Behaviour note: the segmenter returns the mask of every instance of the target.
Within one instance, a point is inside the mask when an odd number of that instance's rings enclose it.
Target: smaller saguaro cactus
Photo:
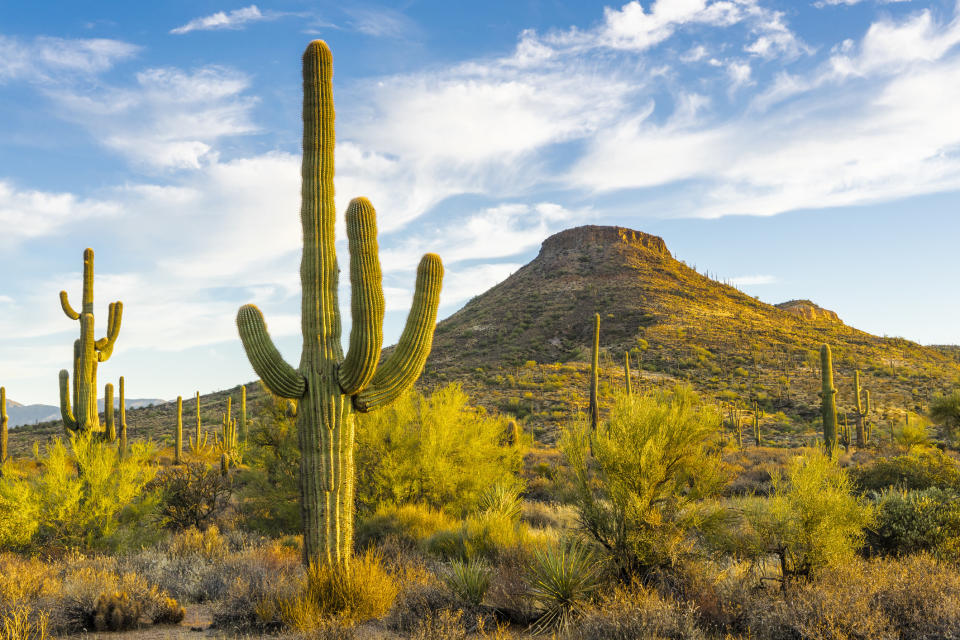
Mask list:
[[[229,461],[226,453],[221,453],[220,462],[220,471],[222,476],[226,477],[228,474],[229,465]]]
[[[753,428],[756,447],[761,447],[761,436],[760,421],[764,414],[763,410],[759,408],[759,403],[755,400],[753,403]]]
[[[248,435],[247,416],[247,402],[246,387],[241,385],[241,398],[240,421],[240,441],[246,444]]]
[[[854,414],[856,429],[856,447],[861,448],[866,446],[868,439],[866,428],[866,421],[870,411],[870,398],[869,391],[863,392],[860,382],[860,371],[856,370],[854,374],[854,393],[855,403]]]
[[[743,445],[742,440],[742,431],[741,410],[734,405],[731,405],[730,418],[731,416],[731,425],[736,436],[738,448],[742,449]]]
[[[848,422],[848,417],[845,412],[842,416],[842,420],[838,424],[838,444],[848,451],[851,443],[851,437]]]
[[[107,441],[111,443],[115,442],[117,437],[114,410],[114,388],[112,383],[105,384],[104,397],[105,436]]]
[[[182,464],[183,436],[182,404],[182,396],[178,396],[177,400],[176,417],[175,444],[174,464],[178,465]]]
[[[125,406],[125,381],[123,376],[120,376],[119,381],[119,448],[122,456],[125,456],[127,451],[127,428]]]
[[[629,351],[625,351],[624,358],[625,387],[627,395],[632,397],[632,385],[630,365],[630,358]]]
[[[5,387],[0,387],[0,475],[2,475],[2,465],[8,460],[8,419]]]
[[[823,426],[824,445],[829,450],[833,450],[837,444],[837,415],[836,402],[837,390],[834,385],[832,358],[831,347],[824,343],[820,348],[821,365],[822,389],[820,393],[821,401],[821,411]]]
[[[518,423],[515,419],[510,419],[507,423],[504,434],[507,445],[515,447],[520,445],[521,429]]]
[[[599,312],[595,315],[591,368],[589,408],[591,425],[592,430],[596,431],[599,424],[599,405],[598,386],[599,364],[599,345],[600,319]]]
[[[231,417],[231,412],[232,398],[228,396],[226,412],[222,417],[222,423],[221,432],[215,436],[216,444],[221,453],[222,460],[225,460],[227,466],[236,465],[239,461],[240,456],[238,443],[237,424],[237,420]]]

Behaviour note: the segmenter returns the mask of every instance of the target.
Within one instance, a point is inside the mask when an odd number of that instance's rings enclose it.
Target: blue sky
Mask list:
[[[803,296],[835,310],[847,323],[880,335],[900,335],[925,343],[960,343],[957,240],[960,235],[960,6],[952,0],[885,2],[870,0],[664,0],[608,4],[576,0],[469,2],[397,2],[37,2],[0,4],[0,381],[16,401],[56,403],[58,369],[69,368],[77,326],[59,310],[59,289],[78,299],[83,248],[95,248],[98,335],[104,331],[108,301],[124,300],[124,322],[113,358],[100,366],[100,384],[126,375],[129,397],[169,397],[223,388],[254,378],[236,334],[234,316],[241,303],[258,303],[288,360],[299,361],[299,227],[300,55],[309,39],[324,38],[334,52],[337,117],[337,201],[341,210],[352,196],[367,195],[377,207],[388,310],[386,339],[397,338],[409,305],[416,261],[424,251],[439,252],[448,268],[440,316],[448,315],[534,257],[543,238],[579,224],[617,224],[662,235],[675,256],[772,303]],[[338,234],[338,250],[345,261],[345,237]]]

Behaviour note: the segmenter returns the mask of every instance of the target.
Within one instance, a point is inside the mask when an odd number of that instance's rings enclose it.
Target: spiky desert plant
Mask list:
[[[632,396],[632,386],[630,364],[630,360],[629,351],[625,351],[624,358],[625,387],[628,396]]]
[[[107,441],[111,443],[115,442],[117,437],[116,430],[114,408],[114,388],[112,383],[105,384],[104,402],[105,436]]]
[[[837,390],[834,386],[831,346],[823,343],[820,350],[821,365],[822,389],[820,393],[821,401],[821,411],[823,427],[824,444],[829,451],[837,446],[837,415],[836,402]]]
[[[8,418],[6,402],[6,392],[5,387],[0,387],[0,475],[2,475],[2,465],[8,460]]]
[[[369,412],[392,402],[417,379],[430,352],[443,272],[439,256],[427,253],[419,264],[412,308],[396,348],[379,367],[384,308],[374,209],[365,197],[352,200],[346,212],[350,257],[352,326],[348,353],[344,358],[340,341],[341,325],[337,300],[338,269],[334,241],[335,212],[333,183],[334,169],[334,112],[332,90],[332,56],[325,42],[317,40],[309,44],[303,58],[304,101],[303,106],[302,222],[304,242],[301,266],[303,348],[298,369],[285,362],[269,337],[261,312],[253,305],[242,306],[236,319],[244,347],[256,373],[276,396],[298,400],[297,420],[300,451],[300,481],[305,563],[348,563],[352,553],[354,494],[354,411]]]
[[[533,630],[539,635],[567,628],[572,620],[581,614],[599,584],[599,565],[588,548],[575,542],[562,542],[556,545],[543,546],[532,550],[527,570],[528,594],[540,609],[540,615]]]
[[[591,428],[595,431],[599,424],[598,374],[599,370],[599,343],[600,321],[599,313],[595,313],[594,332],[593,337],[590,382],[589,409]]]
[[[126,455],[127,447],[127,428],[125,408],[125,381],[123,376],[120,376],[119,381],[119,448],[122,456]]]
[[[176,406],[176,416],[175,443],[174,464],[178,465],[182,464],[183,436],[182,404],[182,396],[178,396]]]
[[[861,387],[860,380],[860,371],[855,369],[854,378],[854,392],[855,404],[854,413],[856,429],[856,446],[861,449],[867,445],[868,437],[866,431],[866,421],[870,411],[870,395],[868,390],[864,393]]]
[[[60,371],[59,378],[61,415],[66,430],[79,433],[100,430],[97,396],[97,364],[106,361],[111,357],[120,328],[123,306],[121,301],[109,303],[107,334],[104,338],[94,339],[94,309],[93,300],[94,254],[93,249],[87,248],[84,252],[82,307],[79,313],[71,307],[66,290],[60,292],[61,306],[67,317],[80,322],[80,338],[74,342],[72,404],[71,399],[70,374],[66,369]]]

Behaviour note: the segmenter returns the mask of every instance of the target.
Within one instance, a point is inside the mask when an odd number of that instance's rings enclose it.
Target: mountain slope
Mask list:
[[[932,395],[960,381],[960,366],[950,350],[925,347],[902,338],[881,338],[844,325],[836,315],[806,300],[770,305],[704,276],[673,258],[661,238],[619,227],[584,226],[563,231],[545,240],[538,256],[503,282],[470,301],[465,307],[439,324],[425,375],[428,385],[460,379],[482,403],[551,424],[585,401],[585,371],[595,311],[601,315],[601,345],[606,353],[606,382],[621,386],[624,351],[631,351],[634,370],[642,362],[644,378],[664,383],[682,380],[719,399],[737,401],[762,400],[770,411],[783,410],[801,419],[811,419],[818,409],[818,348],[825,341],[833,346],[841,410],[852,404],[852,374],[855,367],[864,370],[864,388],[871,388],[876,405],[882,408],[918,407]]]

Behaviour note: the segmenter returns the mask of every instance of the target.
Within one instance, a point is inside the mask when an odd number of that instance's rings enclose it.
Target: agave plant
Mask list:
[[[599,584],[599,564],[590,550],[578,542],[572,541],[534,549],[528,568],[529,595],[542,612],[533,629],[537,634],[566,629],[572,620],[580,615]]]
[[[485,563],[480,558],[473,558],[467,561],[453,560],[449,569],[443,576],[444,581],[447,586],[457,597],[475,607],[480,606],[490,585],[490,572]]]
[[[481,512],[492,513],[502,515],[512,521],[519,520],[522,510],[522,500],[519,487],[502,483],[498,483],[485,490],[479,497],[479,507]]]

